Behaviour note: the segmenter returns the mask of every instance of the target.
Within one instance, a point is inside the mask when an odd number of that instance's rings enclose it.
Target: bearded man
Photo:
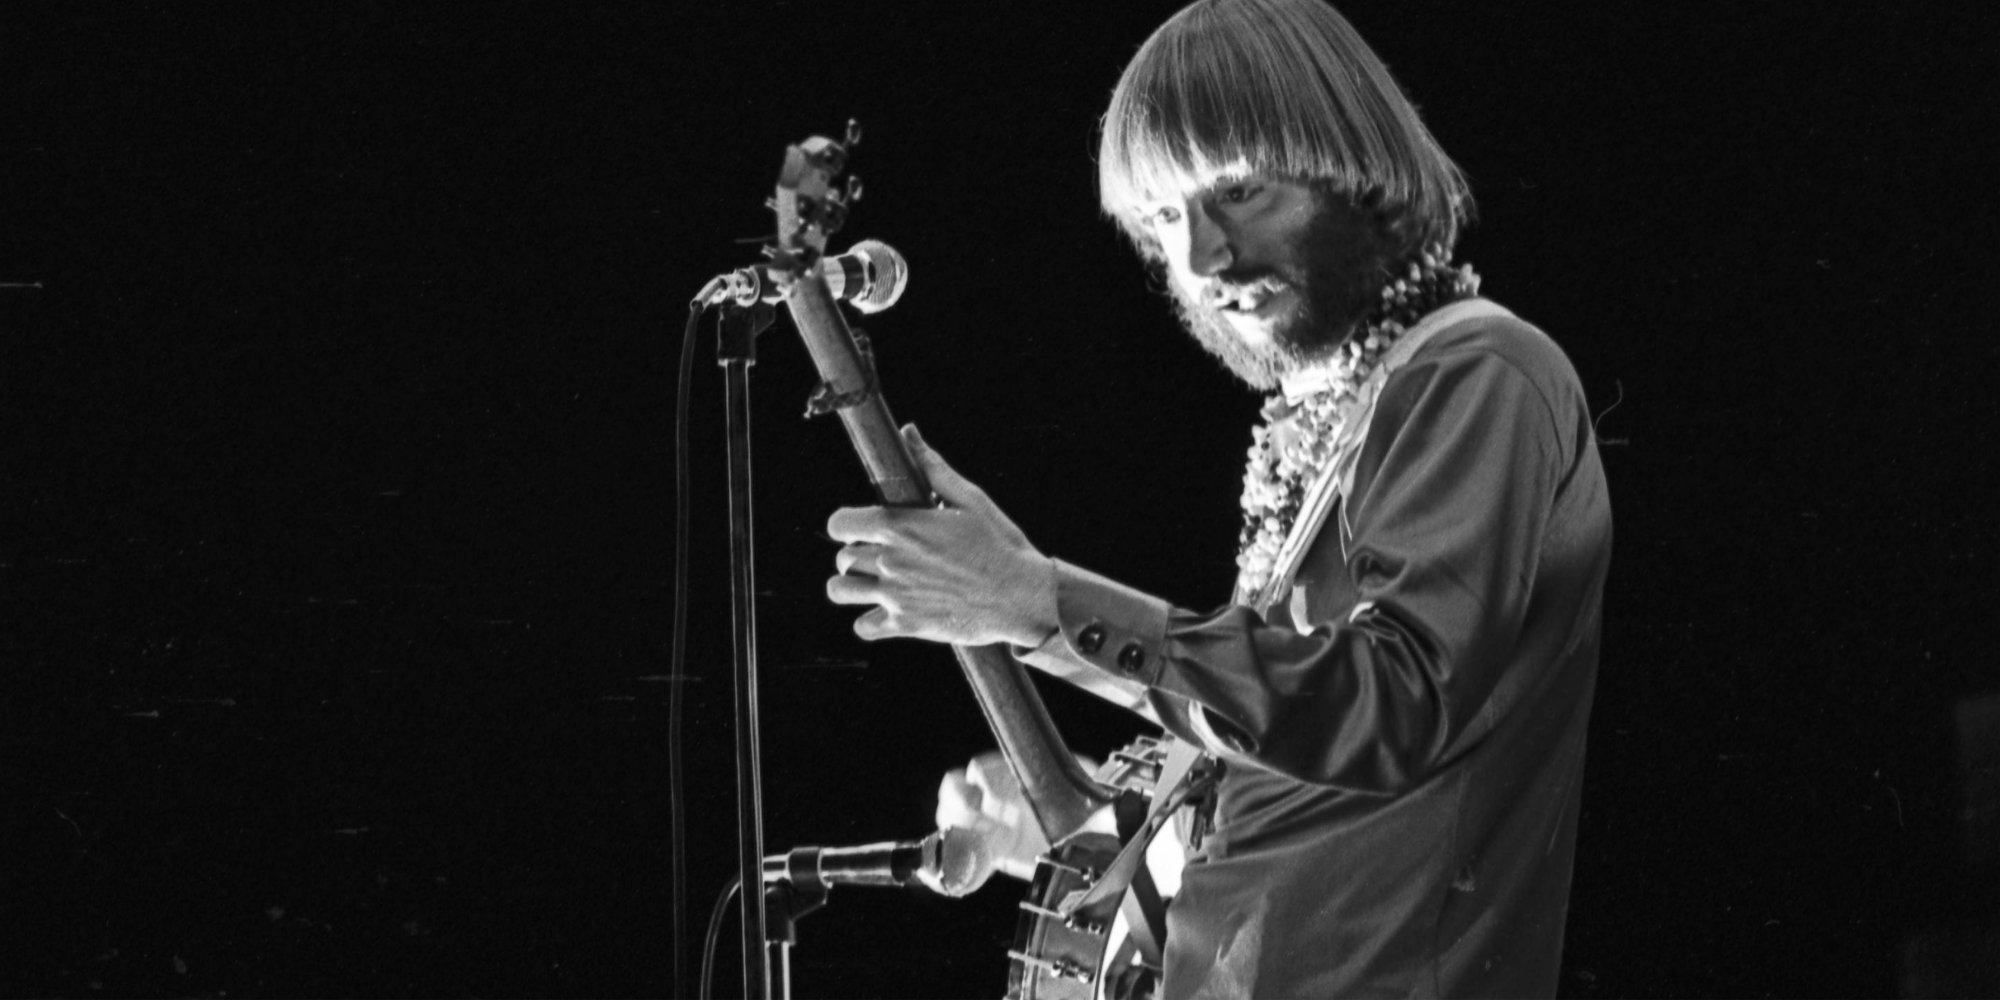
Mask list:
[[[1023,661],[1127,707],[1223,762],[1209,831],[1189,854],[1165,921],[1163,997],[1552,996],[1557,985],[1611,534],[1609,498],[1580,381],[1555,342],[1478,292],[1471,268],[1450,263],[1458,234],[1472,212],[1466,184],[1380,61],[1341,16],[1318,0],[1200,0],[1157,29],[1123,73],[1104,119],[1098,167],[1102,205],[1149,263],[1164,270],[1184,325],[1244,383],[1275,394],[1253,436],[1235,595],[1214,611],[1186,610],[1040,552],[988,497],[905,432],[948,510],[841,509],[828,524],[842,548],[827,592],[835,603],[873,605],[855,624],[864,639],[904,636],[972,646],[1008,642]],[[945,798],[984,818],[1023,816],[992,767],[948,779]]]

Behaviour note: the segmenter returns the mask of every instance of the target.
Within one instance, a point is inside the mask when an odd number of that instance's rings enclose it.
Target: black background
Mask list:
[[[1173,4],[812,4],[771,1],[722,5],[52,4],[10,6],[0,29],[0,516],[0,768],[4,768],[0,974],[10,995],[667,995],[673,990],[665,674],[671,609],[674,367],[687,297],[712,274],[748,262],[784,146],[860,118],[866,195],[838,242],[874,236],[904,251],[914,276],[901,305],[867,322],[894,410],[1009,510],[1043,549],[1195,607],[1215,604],[1230,586],[1241,455],[1257,405],[1189,343],[1094,203],[1094,124],[1121,66]],[[1600,416],[1618,528],[1562,990],[1576,996],[1893,994],[1909,936],[1980,908],[1961,875],[1952,702],[1993,687],[1995,364],[1991,315],[1993,27],[1908,6],[1353,4],[1346,7],[1473,179],[1483,219],[1461,246],[1495,296],[1566,346]],[[812,369],[782,320],[754,369],[766,834],[770,848],[918,836],[929,828],[937,777],[991,742],[947,654],[915,643],[861,644],[823,594],[826,514],[871,495],[837,424],[799,420]],[[965,901],[848,889],[805,923],[795,963],[800,996],[998,996],[1017,890],[996,885]],[[704,331],[692,401],[694,488],[686,764],[691,947],[735,857],[720,378]],[[1137,731],[1113,711],[1051,685],[1046,696],[1077,747],[1100,753]],[[726,935],[720,992],[740,988]]]

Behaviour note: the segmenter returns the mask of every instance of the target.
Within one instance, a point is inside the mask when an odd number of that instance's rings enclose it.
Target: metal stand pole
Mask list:
[[[755,362],[755,337],[773,321],[776,312],[770,304],[760,303],[751,307],[723,306],[717,361],[724,368],[729,471],[731,593],[734,640],[739,868],[742,888],[744,997],[748,1000],[768,1000],[772,995],[772,979],[767,950],[766,908],[756,902],[763,879],[762,802],[756,645],[749,388],[748,370]]]

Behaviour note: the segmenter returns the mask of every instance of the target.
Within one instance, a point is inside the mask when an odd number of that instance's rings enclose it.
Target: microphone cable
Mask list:
[[[730,902],[740,893],[741,879],[740,874],[732,877],[727,887],[718,897],[706,933],[701,971],[700,1000],[709,1000],[712,996],[712,973],[721,930]]]
[[[683,690],[687,679],[685,658],[689,517],[689,407],[696,336],[708,294],[706,290],[691,303],[679,359],[675,425],[675,492],[676,502],[673,615],[669,676],[668,736],[671,876],[674,996],[685,996],[683,969],[685,950],[686,887],[685,800],[683,782]]]

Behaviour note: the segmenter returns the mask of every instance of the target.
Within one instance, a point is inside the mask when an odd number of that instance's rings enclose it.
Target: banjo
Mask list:
[[[1115,753],[1095,775],[1087,773],[1066,747],[1025,669],[1004,647],[954,647],[954,653],[1037,822],[1052,847],[1039,861],[1017,923],[1006,993],[1009,1000],[1135,1000],[1152,996],[1164,933],[1165,900],[1144,863],[1150,837],[1177,809],[1198,804],[1212,785],[1217,767],[1184,744],[1143,739]],[[765,248],[770,267],[823,381],[808,403],[808,415],[838,414],[883,504],[894,506],[935,506],[938,502],[920,468],[908,453],[877,384],[868,339],[849,329],[820,270],[828,236],[839,229],[861,189],[853,176],[842,189],[834,186],[860,133],[851,121],[841,142],[817,135],[788,148],[774,197],[767,203],[777,217],[774,243]]]

